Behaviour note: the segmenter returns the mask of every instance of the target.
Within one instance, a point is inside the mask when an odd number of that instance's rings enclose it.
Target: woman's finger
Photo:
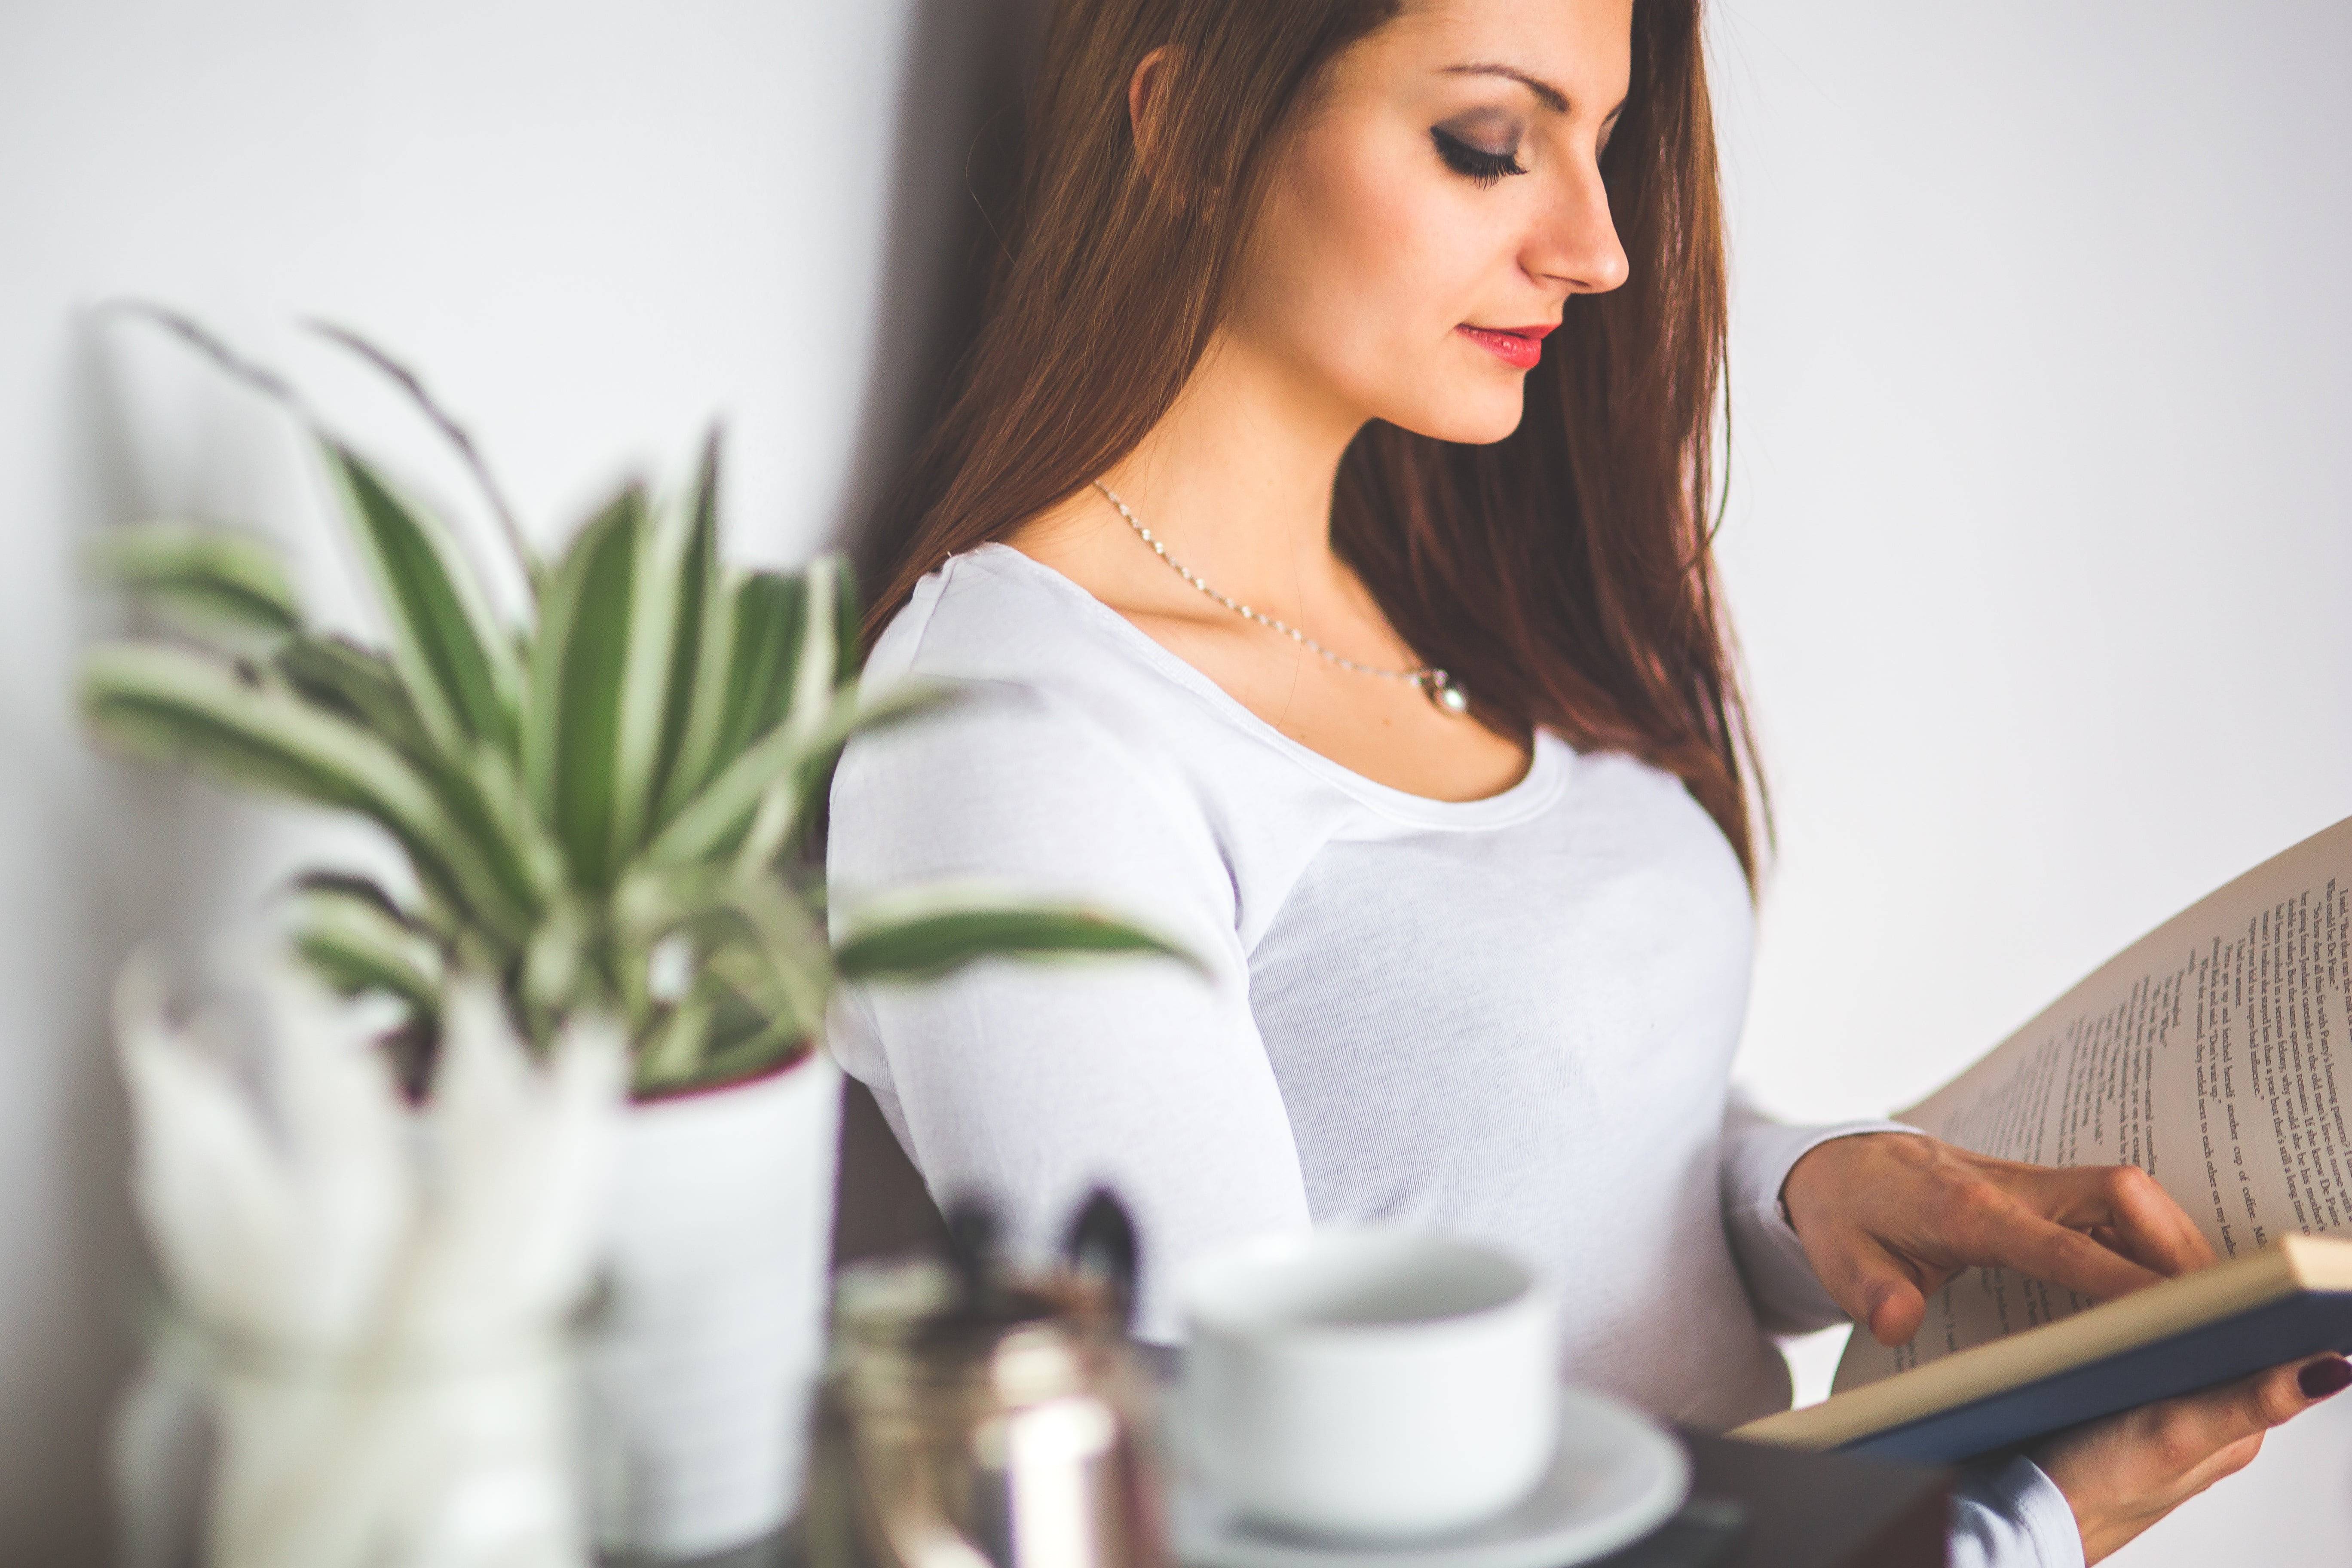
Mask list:
[[[2003,1172],[2005,1184],[2048,1218],[2072,1228],[2107,1232],[2100,1239],[2155,1273],[2169,1277],[2207,1266],[2215,1260],[2211,1247],[2193,1222],[2155,1179],[2133,1165],[2053,1168],[2014,1166]]]
[[[2023,1203],[1991,1206],[1961,1227],[1956,1238],[1968,1254],[1957,1260],[1965,1266],[2005,1267],[2097,1300],[2110,1300],[2160,1282],[2162,1276],[2122,1254],[2102,1246],[2082,1231],[2051,1221]]]
[[[1917,1332],[1926,1314],[1926,1293],[1941,1283],[1941,1279],[1923,1279],[1915,1268],[1888,1250],[1874,1237],[1858,1230],[1851,1231],[1835,1269],[1836,1279],[1824,1279],[1838,1304],[1884,1345],[1905,1344]]]
[[[2251,1461],[2267,1430],[2352,1384],[2352,1363],[2330,1353],[2284,1365],[2204,1391],[2152,1404],[2058,1434],[2034,1449],[2033,1457],[2065,1494],[2080,1525],[2086,1560],[2095,1563],[2133,1539],[2183,1501]]]
[[[2352,1383],[2352,1363],[2331,1353],[2280,1366],[2152,1407],[2158,1422],[2154,1435],[2160,1458],[2178,1473],[2196,1477],[2210,1461],[2280,1425]]]

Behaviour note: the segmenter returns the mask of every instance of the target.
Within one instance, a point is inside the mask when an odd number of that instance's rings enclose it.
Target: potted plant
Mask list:
[[[403,385],[478,477],[530,595],[530,614],[503,624],[450,528],[309,414],[279,377],[243,361],[185,318],[140,308],[234,374],[286,403],[312,432],[390,633],[380,649],[312,626],[277,553],[257,536],[217,526],[160,521],[115,531],[100,553],[105,571],[152,613],[153,630],[88,652],[79,693],[89,728],[110,750],[194,764],[226,783],[358,816],[392,837],[414,878],[401,889],[342,870],[318,870],[295,884],[292,943],[337,990],[393,998],[401,1021],[387,1041],[421,1085],[454,976],[490,976],[520,1035],[542,1047],[579,1014],[618,1018],[630,1043],[635,1110],[626,1119],[607,1237],[607,1321],[590,1352],[592,1383],[614,1413],[605,1451],[606,1544],[667,1554],[710,1551],[759,1536],[796,1504],[804,1401],[818,1367],[839,1080],[820,1043],[827,999],[837,979],[933,975],[981,955],[1177,951],[1104,912],[951,888],[897,890],[871,919],[850,910],[832,942],[807,839],[838,751],[860,728],[910,720],[941,699],[936,691],[866,691],[857,679],[856,599],[845,566],[830,556],[791,574],[730,568],[720,552],[717,435],[681,493],[663,500],[635,482],[622,487],[550,562],[533,553],[466,435],[406,370],[346,331],[320,328]]]

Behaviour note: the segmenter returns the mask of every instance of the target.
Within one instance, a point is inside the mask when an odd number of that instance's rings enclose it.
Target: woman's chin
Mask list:
[[[1434,405],[1424,404],[1406,413],[1386,415],[1387,422],[1431,438],[1461,445],[1489,445],[1507,437],[1519,426],[1524,412],[1523,383],[1515,375],[1506,395],[1495,389],[1475,389]]]

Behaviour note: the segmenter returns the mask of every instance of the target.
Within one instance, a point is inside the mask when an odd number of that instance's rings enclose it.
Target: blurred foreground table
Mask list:
[[[1946,1563],[1949,1471],[1854,1457],[1812,1453],[1682,1432],[1694,1468],[1693,1497],[1682,1514],[1650,1539],[1602,1560],[1595,1568],[1941,1568]]]
[[[1944,1568],[1949,1472],[1866,1458],[1810,1453],[1684,1432],[1695,1475],[1692,1503],[1657,1534],[1598,1563],[1592,1568]],[[796,1528],[732,1552],[667,1564],[662,1568],[804,1568],[805,1557]]]

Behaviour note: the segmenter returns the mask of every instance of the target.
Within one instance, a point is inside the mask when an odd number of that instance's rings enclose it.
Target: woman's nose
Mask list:
[[[1629,265],[1611,213],[1607,190],[1597,165],[1588,164],[1566,175],[1530,236],[1524,263],[1528,273],[1555,288],[1565,286],[1570,293],[1601,293],[1615,289],[1627,279]]]

